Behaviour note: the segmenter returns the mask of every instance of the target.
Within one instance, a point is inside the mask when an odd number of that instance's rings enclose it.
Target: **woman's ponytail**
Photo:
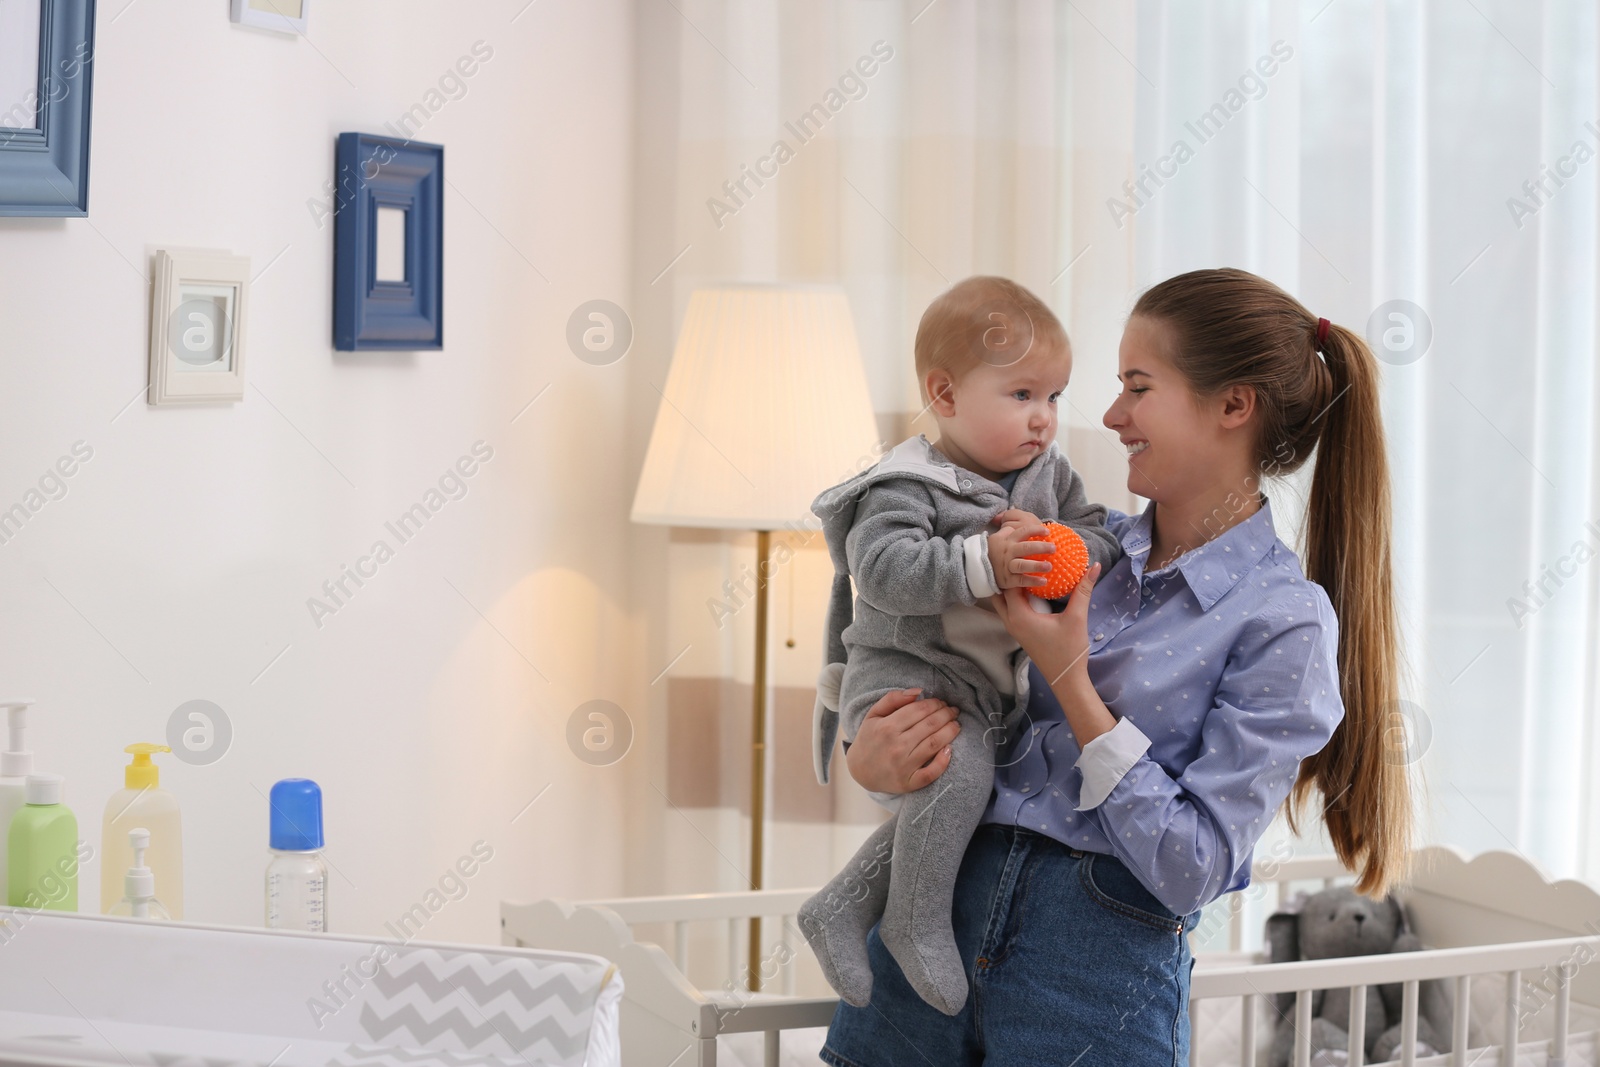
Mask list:
[[[1346,866],[1360,873],[1355,889],[1376,898],[1407,875],[1413,826],[1408,752],[1400,709],[1400,660],[1391,553],[1391,499],[1386,447],[1380,413],[1379,366],[1365,341],[1353,331],[1333,324],[1321,348],[1331,397],[1322,416],[1308,504],[1303,565],[1307,577],[1324,588],[1339,621],[1338,666],[1345,717],[1327,746],[1303,761],[1287,807],[1289,827],[1298,834],[1297,818],[1314,783],[1321,794],[1322,815],[1336,853]]]

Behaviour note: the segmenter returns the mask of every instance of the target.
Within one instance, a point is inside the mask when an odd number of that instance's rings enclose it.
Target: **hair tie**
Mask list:
[[[1330,323],[1328,319],[1319,317],[1317,321],[1317,325],[1315,337],[1315,342],[1318,348],[1324,344]]]

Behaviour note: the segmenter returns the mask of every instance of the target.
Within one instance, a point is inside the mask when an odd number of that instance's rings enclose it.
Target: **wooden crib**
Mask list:
[[[1397,892],[1426,951],[1271,965],[1250,941],[1266,912],[1282,906],[1296,888],[1314,890],[1355,880],[1332,856],[1256,860],[1250,887],[1209,904],[1191,938],[1197,960],[1191,983],[1191,1066],[1265,1067],[1277,1017],[1273,993],[1294,993],[1299,1042],[1294,1067],[1312,1067],[1307,1040],[1313,990],[1346,986],[1362,997],[1370,984],[1404,983],[1404,1033],[1414,1035],[1419,981],[1437,978],[1448,981],[1455,997],[1453,1053],[1412,1060],[1410,1041],[1403,1041],[1402,1067],[1553,1067],[1596,1066],[1600,1042],[1600,973],[1580,966],[1600,955],[1600,893],[1581,881],[1550,881],[1521,855],[1495,850],[1472,858],[1446,845],[1419,851],[1415,877]],[[813,889],[633,898],[572,903],[554,900],[501,904],[503,939],[509,945],[590,953],[610,959],[621,968],[626,989],[620,1025],[626,1067],[713,1066],[719,1059],[755,1062],[754,1034],[762,1034],[759,1058],[768,1067],[814,1060],[837,1000],[796,994],[798,968],[808,950],[795,925],[794,914]],[[692,935],[707,924],[726,929],[727,966],[720,983],[697,986],[688,979]],[[752,916],[768,920],[764,941],[774,945],[763,967],[762,992],[747,987],[742,938]],[[635,936],[635,928],[654,928],[673,951]],[[1355,1032],[1350,1067],[1360,1067],[1361,1032]],[[1202,948],[1199,941],[1224,940],[1226,947]]]

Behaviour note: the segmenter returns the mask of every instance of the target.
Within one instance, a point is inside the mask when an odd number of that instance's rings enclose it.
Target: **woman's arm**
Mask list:
[[[1047,615],[1033,610],[1024,591],[1012,588],[994,599],[998,615],[1049,683],[1061,705],[1073,734],[1081,746],[1112,730],[1118,721],[1096,694],[1087,670],[1088,654],[1087,615],[1093,588],[1101,573],[1100,563],[1092,564],[1068,599],[1065,611]]]
[[[960,729],[955,708],[936,698],[918,699],[919,689],[910,689],[887,693],[868,712],[853,741],[846,746],[846,761],[852,778],[865,789],[876,794],[894,795],[918,790],[940,776],[950,763],[949,745]]]
[[[1123,755],[1137,751],[1125,773],[1111,782],[1097,805],[1082,798],[1078,810],[1096,820],[1119,858],[1172,912],[1182,915],[1250,882],[1248,869],[1234,882],[1235,871],[1253,855],[1254,847],[1294,784],[1301,760],[1325,747],[1344,715],[1337,674],[1337,622],[1325,595],[1317,594],[1315,607],[1300,607],[1293,618],[1272,610],[1254,618],[1241,634],[1224,667],[1213,704],[1201,726],[1200,753],[1176,778],[1146,753],[1150,741],[1127,719],[1117,729],[1136,744],[1124,746]],[[1090,771],[1085,767],[1084,793],[1088,794]],[[1118,742],[1109,735],[1100,744]],[[1091,757],[1086,748],[1080,766]]]
[[[1221,895],[1248,885],[1248,870],[1236,884],[1233,873],[1247,860],[1295,781],[1300,761],[1324,747],[1344,715],[1337,674],[1338,624],[1326,595],[1307,582],[1314,595],[1285,609],[1270,605],[1242,629],[1221,670],[1214,702],[1201,725],[1200,752],[1176,778],[1147,754],[1150,740],[1129,718],[1116,719],[1095,691],[1086,671],[1087,617],[1075,628],[1061,615],[1044,617],[1012,603],[1001,609],[1014,633],[1044,673],[1081,748],[1082,785],[1076,810],[1097,823],[1119,860],[1174,914],[1186,915]],[[1160,717],[1140,715],[1147,725]],[[1069,611],[1085,588],[1081,583]]]

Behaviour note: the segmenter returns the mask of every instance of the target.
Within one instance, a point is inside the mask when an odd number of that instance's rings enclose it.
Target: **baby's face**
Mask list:
[[[1071,370],[1071,351],[1067,346],[1052,346],[1033,351],[1016,363],[1004,366],[981,363],[969,371],[954,387],[954,400],[948,411],[938,411],[941,437],[953,439],[973,464],[990,472],[1004,473],[1024,467],[1050,445],[1056,436],[1058,400],[1068,382]]]

